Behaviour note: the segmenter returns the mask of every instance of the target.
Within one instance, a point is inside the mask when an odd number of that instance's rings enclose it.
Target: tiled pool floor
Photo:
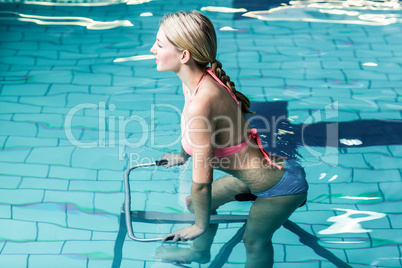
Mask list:
[[[119,225],[121,206],[124,200],[123,171],[128,165],[157,159],[166,151],[178,150],[179,122],[183,98],[179,80],[171,73],[158,73],[149,50],[155,39],[159,18],[169,11],[198,9],[209,6],[240,7],[254,7],[249,3],[238,1],[175,1],[141,1],[97,7],[0,3],[0,263],[0,267],[174,267],[152,258],[160,243],[143,243],[117,237],[125,228]],[[286,8],[271,15],[259,12],[259,19],[218,11],[203,11],[210,17],[218,31],[219,47],[218,58],[239,89],[254,101],[280,104],[289,124],[305,133],[310,128],[312,136],[300,136],[301,141],[311,141],[298,149],[310,186],[307,204],[292,215],[290,229],[282,228],[274,235],[275,267],[401,267],[402,219],[401,184],[402,151],[400,133],[402,78],[402,37],[401,12],[397,2],[386,12],[347,8],[303,7],[301,2],[296,2],[299,13],[286,17]],[[184,200],[191,183],[191,169],[183,167],[179,169],[159,170],[148,169],[136,170],[132,175],[132,209],[167,212],[185,212]],[[245,251],[242,243],[228,243],[243,224],[221,224],[213,246],[211,262],[203,265],[192,263],[187,267],[222,267],[216,262],[224,260],[224,267],[244,267]],[[143,237],[161,236],[180,226],[133,223],[137,235]],[[246,214],[251,202],[225,204],[219,213]],[[349,21],[338,22],[328,13],[332,10],[339,12],[362,12],[363,17]],[[372,25],[364,20],[377,14],[377,22],[385,12],[397,20],[384,25]],[[334,138],[337,146],[325,146],[327,141]],[[76,18],[58,19],[57,15]],[[26,18],[42,20],[38,24]],[[231,255],[223,251],[232,248]],[[99,21],[114,22],[105,25]]]

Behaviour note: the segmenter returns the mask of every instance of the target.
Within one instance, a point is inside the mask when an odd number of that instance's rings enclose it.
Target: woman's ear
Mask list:
[[[189,51],[188,50],[184,50],[182,53],[181,59],[181,63],[185,64],[186,63],[190,60],[191,56]]]

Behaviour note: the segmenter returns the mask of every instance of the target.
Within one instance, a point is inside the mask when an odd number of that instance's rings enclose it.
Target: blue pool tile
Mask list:
[[[303,262],[317,260],[325,260],[324,258],[316,254],[310,247],[295,245],[286,245],[286,256],[285,261],[288,262]],[[342,250],[331,250],[332,253],[336,256],[341,259],[345,259],[345,257]]]
[[[302,245],[302,243],[300,241],[300,237],[294,233],[287,229],[282,226],[276,231],[275,231],[272,241],[275,244],[294,245]]]
[[[400,191],[402,184],[401,180],[397,182],[379,182],[380,188],[384,196],[385,201],[400,201],[401,199]]]
[[[348,70],[345,70],[345,74],[347,78],[347,79],[352,80],[352,79],[365,80],[381,80],[388,81],[387,76],[386,74],[370,71],[368,71],[356,69],[350,70],[352,69]]]
[[[35,124],[22,122],[5,121],[1,120],[0,123],[0,135],[25,136],[36,136],[37,131],[37,127]]]
[[[99,231],[117,231],[119,227],[118,222],[118,218],[117,216],[102,212],[93,212],[95,213],[85,212],[81,211],[76,208],[69,206],[67,210],[67,223],[69,228],[74,228],[79,229]]]
[[[19,185],[21,181],[21,177],[17,176],[8,176],[0,175],[0,188],[16,189],[18,185]]]
[[[69,135],[71,134],[73,138],[80,137],[82,130],[78,128],[74,128],[71,130],[67,128],[57,129],[54,128],[50,129],[40,125],[38,125],[38,132],[37,137],[42,138],[58,138],[63,140],[67,140],[65,139],[71,137],[65,135]],[[65,145],[68,146],[75,145],[70,142]]]
[[[11,205],[4,204],[0,204],[0,218],[8,219],[11,218],[11,209],[12,209]],[[1,249],[1,245],[0,243],[0,247]]]
[[[83,230],[79,229],[69,228],[55,224],[39,222],[38,225],[38,232],[37,241],[60,241],[67,240],[65,241],[72,240],[91,240],[91,230]]]
[[[2,34],[3,40],[7,40],[7,42],[13,42],[25,40],[25,37],[24,37],[22,32],[6,32],[2,31]]]
[[[361,249],[348,250],[346,253],[348,257],[349,263],[354,263],[359,264],[370,265],[374,264],[381,267],[400,267],[399,254],[398,249],[394,246],[383,246],[381,247],[375,247],[371,248]]]
[[[93,199],[94,197],[92,192],[82,192],[64,191],[46,190],[45,196],[43,200],[43,202],[52,203],[66,203],[73,204],[79,208],[85,210],[92,210],[93,208]]]
[[[104,259],[113,257],[114,241],[67,241],[64,246],[62,252],[64,254],[71,254],[82,255],[86,256],[90,258],[100,258]]]
[[[357,207],[361,210],[377,211],[383,213],[391,214],[395,214],[400,213],[400,209],[402,202],[400,201],[394,201],[390,202],[377,203],[369,204],[358,204]]]
[[[281,86],[283,85],[283,79],[281,78],[276,78],[270,77],[268,78],[261,78],[255,79],[257,78],[251,79],[241,79],[239,84],[239,88],[255,87],[259,87],[270,86],[270,87]]]
[[[116,75],[128,76],[132,76],[133,74],[132,68],[129,68],[125,66],[122,66],[114,64],[112,65],[113,64],[105,65],[94,65],[92,66],[92,70],[96,73],[108,73]]]
[[[35,240],[35,239],[37,235],[37,230],[35,222],[30,222],[17,220],[5,219],[0,219],[0,227],[2,230],[6,230],[8,231],[3,231],[0,235],[0,240],[22,241]],[[2,253],[6,253],[4,251],[4,249]]]
[[[371,166],[375,169],[397,169],[401,167],[402,165],[402,158],[394,157],[387,156],[378,154],[365,154],[364,158],[370,166]]]
[[[178,230],[178,229],[186,227],[184,224],[151,224],[147,223],[133,222],[132,227],[133,225],[133,229],[138,235],[138,237],[148,238],[163,237],[163,236],[172,232],[172,230]],[[124,218],[119,219],[124,221]]]
[[[52,255],[48,254],[42,254],[38,255],[30,255],[27,267],[32,268],[40,268],[73,267],[87,267],[87,259],[75,255],[57,254]]]
[[[111,85],[112,80],[112,76],[108,74],[98,74],[88,73],[74,72],[73,77],[72,83],[80,85]]]
[[[11,57],[12,56],[16,54],[16,50],[12,49],[2,48],[0,48],[0,54],[2,57],[9,56]],[[1,70],[5,71],[9,70],[8,66],[5,64],[1,64]]]
[[[112,259],[108,260],[102,259],[89,259],[86,267],[91,268],[107,268],[112,267],[113,263],[113,261]],[[144,267],[143,261],[132,261],[131,267]],[[119,268],[123,268],[124,267],[120,264]]]
[[[349,204],[360,203],[377,203],[383,201],[382,196],[377,184],[358,183],[356,182],[352,184],[330,184],[331,190],[331,199],[332,203],[345,203]]]
[[[45,165],[30,164],[8,163],[0,162],[0,174],[12,175],[21,176],[45,177],[47,176],[49,166]]]
[[[401,229],[402,227],[402,214],[398,213],[394,214],[389,214],[387,215],[391,223],[392,228],[397,228]]]
[[[67,93],[74,93],[72,92],[79,93],[88,93],[89,91],[89,87],[87,86],[78,85],[66,84],[52,84],[49,90],[48,96],[49,95],[53,95]]]
[[[309,188],[308,197],[307,198],[309,202],[329,203],[330,203],[330,194],[329,190],[330,190],[329,186],[325,184],[316,184],[310,183],[309,178],[307,175],[307,179],[310,185],[309,184]]]
[[[281,70],[262,70],[261,74],[265,77],[283,78],[290,79],[303,79],[305,76],[305,70],[298,68],[300,69],[289,69],[285,71]]]
[[[146,206],[146,210],[149,211],[170,212],[179,212],[179,211],[183,212],[184,208],[185,207],[180,204],[181,203],[177,196],[178,195],[171,194],[152,192],[148,194],[148,200]],[[164,200],[163,204],[162,202],[161,204],[160,200]]]
[[[328,224],[327,219],[333,216],[335,216],[334,212],[327,210],[325,211],[320,211],[294,212],[292,215],[292,221],[298,224],[317,225]]]
[[[94,169],[102,169],[119,170],[123,170],[125,163],[125,159],[121,159],[118,148],[86,148],[88,149],[81,148],[77,148],[74,152],[72,156],[72,166],[74,167]]]
[[[49,114],[49,113],[52,114],[52,113],[56,114],[60,114],[64,115],[68,114],[71,110],[71,107],[50,107],[44,106],[46,107],[43,107],[42,113]],[[77,111],[74,111],[74,116],[80,115],[84,115],[84,111],[86,111],[85,109],[81,109]]]
[[[290,110],[297,109],[323,109],[328,105],[332,104],[334,102],[328,97],[310,97],[308,98],[304,98],[300,100],[296,101],[289,102],[288,107],[288,109],[292,109]]]
[[[175,186],[173,182],[169,180],[163,180],[154,179],[151,181],[136,181],[136,179],[144,179],[149,178],[149,176],[143,177],[139,174],[135,172],[132,173],[130,183],[131,189],[140,192],[144,192],[148,191],[164,193],[170,193],[172,194],[176,192]]]
[[[353,182],[359,182],[374,183],[388,181],[395,181],[400,182],[401,180],[401,175],[398,169],[384,169],[380,170],[366,169],[354,169],[353,172]]]
[[[347,88],[342,89],[326,88],[313,87],[311,90],[311,95],[314,96],[319,97],[317,96],[325,97],[330,96],[335,99],[342,98],[350,98],[351,96],[351,90]]]
[[[62,94],[50,96],[42,97],[36,97],[38,96],[29,97],[25,96],[21,97],[20,102],[22,103],[36,105],[42,106],[59,107],[64,107],[66,104],[66,96]]]
[[[391,119],[398,120],[402,119],[402,115],[401,115],[400,111],[384,111],[379,113],[377,112],[360,112],[359,115],[362,120],[385,119]]]
[[[83,180],[96,180],[97,175],[97,171],[95,170],[80,168],[67,167],[59,166],[55,165],[57,166],[50,166],[49,177],[52,178],[68,179],[68,180],[72,179]]]
[[[32,85],[26,84],[18,84],[14,85],[4,85],[2,89],[1,94],[3,96],[16,96],[37,95],[42,96],[47,92],[49,85],[45,84],[30,84]]]
[[[32,57],[45,58],[56,59],[60,56],[58,56],[58,51],[53,51],[35,50],[20,50],[22,51],[18,51],[17,55],[20,56],[28,56]]]
[[[101,102],[106,103],[107,99],[108,101],[109,96],[105,95],[101,95],[85,93],[74,92],[67,95],[67,106],[70,107],[74,107],[72,106],[87,104],[85,103],[95,104],[96,110],[100,109]],[[85,106],[88,107],[90,106]]]
[[[336,155],[322,156],[321,159],[325,162],[331,164],[339,165],[343,167],[350,168],[367,168],[371,167],[366,163],[367,158],[361,154],[338,154],[340,155]]]
[[[238,213],[249,212],[252,205],[252,202],[240,202],[242,203],[234,202],[229,202],[231,203],[227,203],[219,207],[218,212],[227,214],[228,213]],[[183,196],[182,200],[184,200],[186,196],[190,194],[191,193],[185,194],[187,195]]]
[[[84,191],[105,192],[115,192],[120,190],[122,186],[122,182],[112,181],[101,181],[81,180],[72,180],[69,185],[69,190],[74,191]]]
[[[402,81],[387,81],[373,80],[371,83],[371,89],[378,89],[382,90],[385,88],[393,88],[393,90],[399,93],[400,95],[402,86]]]
[[[391,154],[387,147],[385,146],[369,146],[365,147],[355,147],[345,148],[345,152],[344,150],[343,153],[353,153],[351,154],[359,153],[363,154],[370,153],[376,153],[390,156]]]
[[[21,182],[21,183],[19,187],[21,189],[37,189],[56,190],[67,190],[69,181],[65,180],[55,179],[46,178],[42,178],[24,177]]]
[[[333,267],[333,263],[329,262],[319,261],[310,261],[308,262],[303,262],[297,263],[299,262],[291,263],[291,264],[288,262],[277,262],[275,263],[275,267],[280,268],[304,268],[307,266],[310,268],[331,268]],[[329,265],[328,266],[324,266],[327,265],[324,263],[329,263]]]
[[[92,235],[91,240],[108,240],[115,241],[116,239],[117,233],[115,232],[97,231],[91,231]],[[125,219],[120,219],[123,220]]]
[[[113,96],[112,96],[109,101],[110,104],[114,104],[116,108],[117,109],[141,111],[142,110],[148,111],[151,109],[151,105],[154,103],[154,99],[152,95],[151,94],[139,96],[132,94],[126,95],[128,94],[124,94]]]
[[[37,148],[33,148],[32,151],[26,160],[27,163],[51,164],[69,166],[71,161],[71,155],[75,148],[76,147],[69,146],[71,147],[59,147]]]
[[[60,58],[63,59],[76,59],[95,58],[99,55],[96,54],[84,53],[76,53],[68,51],[60,51]]]
[[[5,144],[6,140],[10,139],[9,138],[8,136],[4,135],[2,136],[0,136],[0,148],[4,149],[5,148]],[[7,118],[3,118],[0,114],[0,119],[3,120],[10,120]],[[6,117],[8,116],[6,115],[5,115]]]
[[[0,161],[3,162],[15,162],[20,163],[24,162],[25,158],[26,158],[30,151],[30,149],[6,149],[1,151],[0,152]]]
[[[320,79],[334,79],[343,80],[344,78],[344,74],[339,70],[333,70],[323,69],[325,70],[319,69],[307,69],[306,72],[305,79],[309,80]]]
[[[16,148],[23,147],[21,148],[38,147],[52,147],[57,146],[59,140],[50,138],[46,139],[44,138],[30,137],[10,136],[7,140],[6,144],[5,145],[5,149],[10,148]]]
[[[127,259],[123,258],[120,267],[123,268],[138,267],[142,267],[146,268],[151,267],[157,268],[159,266],[157,266],[158,264],[154,262],[143,261],[139,260],[135,260]],[[92,266],[91,260],[88,265],[88,268],[96,268],[99,266]],[[166,264],[163,264],[159,267],[161,268],[168,264],[164,263]],[[146,264],[151,263],[150,267]]]
[[[393,90],[389,89],[383,89],[375,90],[374,94],[373,90],[369,90],[365,88],[353,88],[355,89],[351,89],[353,96],[354,99],[358,99],[363,100],[368,102],[372,102],[375,100],[394,102],[395,101],[397,97],[397,93]]]
[[[370,234],[373,240],[375,246],[380,245],[400,245],[401,243],[402,237],[394,234],[396,233],[394,232],[399,232],[402,230],[400,229],[392,229],[388,226],[384,226],[386,227],[382,229],[373,229],[373,232]]]
[[[63,124],[64,121],[62,116],[57,114],[50,114],[43,113],[39,114],[16,114],[13,118],[14,121],[30,122],[39,124],[49,128],[60,128],[64,125]]]
[[[18,189],[20,190],[12,189],[0,189],[0,203],[5,204],[23,205],[25,204],[36,203],[40,202],[43,198],[44,192],[43,190],[29,189]]]
[[[327,60],[321,61],[322,64],[324,69],[340,69],[344,70],[355,69],[359,68],[359,63],[358,61],[346,60],[339,60],[333,59],[335,60]]]
[[[59,254],[62,248],[64,242],[8,242],[3,250],[2,254]]]
[[[129,86],[118,86],[120,87],[115,86],[99,85],[101,86],[94,85],[92,86],[91,84],[90,88],[90,92],[94,94],[115,94],[115,95],[127,93],[134,93],[134,89],[133,86],[135,85]]]
[[[38,70],[34,70],[30,72],[29,77],[29,82],[32,83],[71,83],[73,78],[71,71],[58,70],[46,71]]]
[[[36,204],[32,204],[21,206],[13,206],[13,217],[16,219],[30,221],[35,222],[35,221],[39,222],[43,222],[52,223],[59,225],[64,226],[66,225],[66,221],[65,206],[61,204],[50,204],[38,203]]]
[[[32,36],[28,36],[28,38],[30,37],[35,39],[36,40],[40,41],[39,45],[40,45],[41,50],[50,51],[59,51],[59,50],[71,52],[76,53],[79,51],[79,46],[75,45],[70,45],[60,44],[59,41],[59,37],[54,36],[49,34],[37,34],[39,35],[34,37]]]
[[[35,61],[36,60],[32,57],[26,56],[3,56],[1,60],[2,63],[5,63],[15,65],[24,65],[24,67],[34,65]]]
[[[0,263],[6,267],[25,267],[27,266],[28,256],[30,255],[26,254],[22,255],[20,254],[16,255],[12,254],[12,255],[1,254],[0,257]]]
[[[392,52],[393,51],[383,50],[385,49],[377,50],[379,49],[373,50],[368,50],[358,49],[360,50],[356,50],[356,54],[357,58],[374,57],[380,58],[383,57],[392,57],[394,56]]]
[[[119,180],[119,181],[123,179],[123,174],[121,171],[103,170],[99,170],[97,179],[100,180]]]
[[[340,110],[344,110],[353,112],[354,111],[374,112],[379,111],[379,107],[376,102],[362,99],[358,99],[352,98],[353,99],[345,98],[341,98],[343,99],[338,99],[338,106]]]
[[[400,111],[402,109],[402,105],[396,102],[392,103],[388,102],[378,101],[378,104],[380,108],[380,111],[393,111],[395,110]]]
[[[73,59],[66,59],[60,60],[62,59],[44,58],[37,58],[37,65],[41,67],[40,69],[43,70],[44,68],[44,66],[52,66],[53,69],[56,69],[53,66],[76,66],[77,60]],[[49,69],[51,69],[50,67]]]
[[[321,66],[322,62],[318,60],[314,59],[308,60],[310,59],[305,59],[307,60],[296,62],[298,61],[295,61],[283,62],[281,66],[283,70],[284,69],[297,69],[301,68],[312,69],[319,69],[323,68]]]
[[[401,157],[402,155],[402,146],[398,145],[391,145],[387,146],[388,148],[391,152],[393,156],[397,157]]]
[[[306,166],[304,168],[306,173],[308,177],[308,181],[314,183],[323,184],[327,184],[351,182],[352,178],[352,169],[347,168],[340,166],[331,166],[324,163],[318,164],[320,165]]]
[[[154,257],[155,251],[157,247],[156,245],[151,245],[154,243],[144,243],[133,241],[126,241],[123,248],[123,256],[127,256],[129,258],[135,260],[155,261]],[[137,249],[140,247],[141,251]]]

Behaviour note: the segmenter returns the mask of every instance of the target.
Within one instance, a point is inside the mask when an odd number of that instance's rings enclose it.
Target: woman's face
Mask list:
[[[179,69],[181,64],[181,59],[182,53],[178,51],[174,45],[170,43],[162,29],[160,28],[157,34],[156,41],[152,47],[150,52],[154,54],[156,58],[157,70],[160,71],[175,71]]]

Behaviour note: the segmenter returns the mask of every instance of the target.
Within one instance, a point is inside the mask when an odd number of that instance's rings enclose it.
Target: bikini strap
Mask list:
[[[195,90],[194,90],[193,94],[191,94],[189,98],[189,101],[190,103],[193,97],[194,96],[195,96],[198,91],[199,88],[202,82],[205,78],[207,73],[204,73],[203,77],[200,80],[196,86]],[[189,89],[188,89],[187,93],[188,92],[189,95],[191,93]]]
[[[261,140],[257,132],[257,129],[253,128],[252,127],[250,134],[255,140],[266,160],[272,165],[276,167],[281,170],[283,168],[277,164],[272,162],[269,156],[272,155],[265,150],[264,150],[262,145]],[[278,157],[284,159],[285,159],[285,157],[277,156]]]
[[[238,103],[239,105],[239,102],[233,92],[219,79],[213,71],[212,68],[208,67],[210,68],[207,68],[206,70],[219,84],[225,88],[235,101],[237,105]]]

